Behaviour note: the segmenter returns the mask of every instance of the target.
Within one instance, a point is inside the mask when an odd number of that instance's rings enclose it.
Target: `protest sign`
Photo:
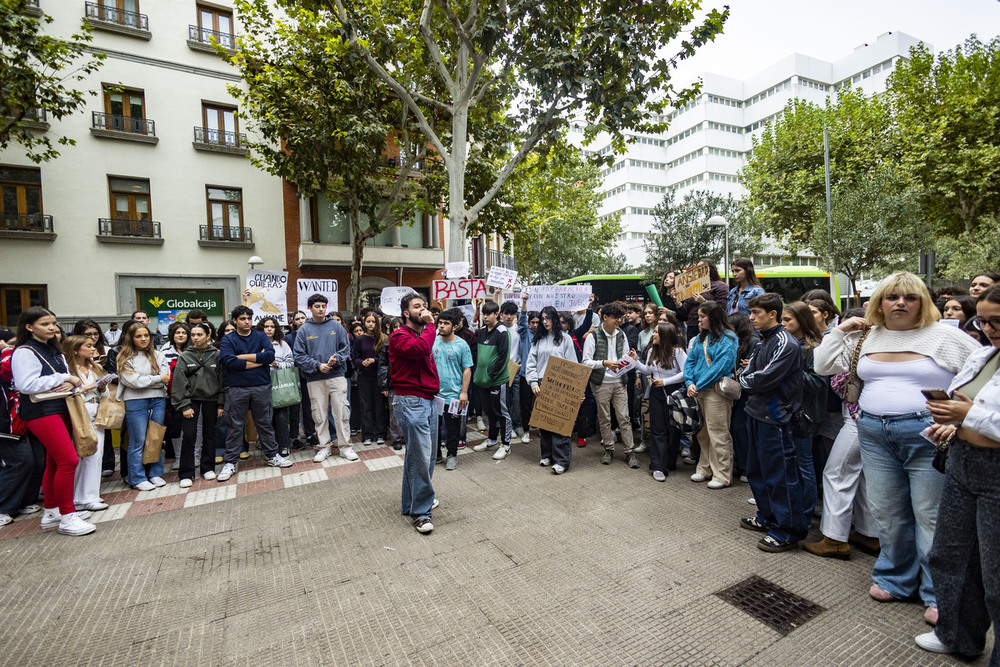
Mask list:
[[[618,361],[614,367],[610,369],[606,369],[606,372],[610,372],[614,378],[619,378],[627,373],[636,367],[636,361],[628,357],[624,357]]]
[[[698,265],[679,275],[675,279],[676,298],[678,302],[682,301],[702,292],[708,291],[710,287],[710,271],[708,265]]]
[[[246,288],[249,292],[248,305],[253,311],[253,324],[257,324],[260,320],[267,316],[272,316],[276,318],[279,324],[287,325],[287,272],[279,271],[249,270],[247,274]]]
[[[520,288],[515,288],[511,291],[504,291],[501,303],[508,302],[514,303],[520,307],[523,292]]]
[[[404,286],[400,287],[386,287],[382,289],[380,299],[380,308],[384,314],[398,317],[402,316],[400,302],[402,297],[414,291],[411,287]]]
[[[328,298],[327,312],[339,310],[339,300],[338,281],[333,279],[297,279],[297,309],[309,314],[308,303],[308,298],[314,294],[320,294]]]
[[[502,290],[508,290],[512,289],[517,278],[518,272],[513,270],[498,266],[492,266],[486,280],[486,285],[498,288]]]
[[[554,285],[530,286],[529,295],[525,308],[528,311],[539,311],[545,306],[553,306],[558,311],[575,311],[584,310],[589,307],[592,289],[590,284],[575,284],[573,285]]]
[[[470,304],[458,306],[457,307],[463,314],[466,318],[470,325],[474,322],[475,311],[475,307]]]
[[[536,397],[529,425],[559,434],[569,436],[572,432],[585,390],[592,371],[591,367],[550,355],[540,386],[540,392]]]
[[[451,279],[458,279],[467,278],[470,273],[470,266],[469,262],[450,262],[446,264],[445,277]]]
[[[434,300],[451,299],[464,299],[483,298],[487,296],[486,285],[484,279],[473,279],[451,280],[436,280],[432,281],[432,292],[431,297]]]

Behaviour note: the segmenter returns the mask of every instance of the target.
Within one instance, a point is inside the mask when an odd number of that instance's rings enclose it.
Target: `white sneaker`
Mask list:
[[[715,490],[725,488],[728,486],[724,484],[715,480],[712,480],[707,483],[707,488]]]
[[[756,499],[753,497],[752,497],[748,499],[747,502],[752,505],[756,505]]]
[[[707,476],[697,473],[690,475],[690,480],[694,482],[704,482],[709,479]]]
[[[493,440],[485,439],[478,444],[472,447],[473,451],[480,452],[486,451],[495,447],[498,445],[498,442]]]
[[[371,438],[365,438],[362,443],[362,445],[366,446],[370,446],[372,443],[372,442]]]
[[[83,520],[78,513],[75,512],[62,517],[58,525],[58,533],[73,536],[80,536],[92,533],[96,530],[96,526]]]
[[[376,441],[376,444],[379,445],[384,445],[385,443],[385,438],[381,437],[378,437]]]
[[[340,448],[340,457],[341,457],[349,461],[355,461],[359,460],[358,454],[356,454],[351,446],[348,446]]]
[[[150,491],[156,488],[151,482],[147,480],[143,480],[143,481],[133,486],[134,489],[141,491]]]
[[[915,636],[915,641],[918,646],[923,649],[932,652],[945,654],[954,652],[954,649],[945,644],[936,636],[936,631],[932,631]]]
[[[217,481],[224,482],[231,478],[235,474],[237,470],[236,464],[232,463],[225,463],[221,471],[217,477]]]
[[[484,431],[486,430],[486,426],[481,416],[479,416],[478,418],[477,416],[477,421],[476,425],[478,430],[480,431]]]
[[[510,452],[510,445],[498,447],[492,458],[495,460],[501,460],[505,459]]]
[[[180,464],[179,459],[175,460],[171,467],[172,472],[173,471],[178,471],[180,468]]]
[[[553,474],[559,475],[564,473],[566,469],[562,465],[556,464],[554,465],[553,465],[551,469]]]
[[[12,522],[13,518],[8,514],[4,513],[0,513],[0,526],[6,525]]]
[[[189,488],[193,485],[193,480],[186,478],[185,479],[181,479],[179,482],[179,487],[182,488]]]
[[[96,502],[81,504],[76,506],[77,512],[90,511],[100,511],[108,509],[109,505],[102,501],[96,501]]]
[[[436,497],[432,504],[431,509],[432,510],[436,509],[440,504],[439,498],[438,500]]]
[[[279,454],[274,456],[267,460],[266,465],[270,467],[274,467],[285,468],[291,467],[293,463],[290,459],[283,457]]]
[[[149,481],[156,487],[162,487],[166,485],[165,479],[164,481],[162,477],[157,476],[149,479]]]
[[[525,431],[521,437],[521,442],[525,444],[526,444],[530,442],[530,436],[528,431]]]
[[[518,427],[514,429],[514,433],[515,433],[517,437],[521,437],[524,433],[524,430],[520,427]]]
[[[331,451],[331,447],[324,447],[319,449],[313,459],[313,461],[319,463],[323,461],[330,456]]]
[[[648,451],[648,447],[645,442],[641,442],[632,449],[633,453],[643,453]]]
[[[549,458],[542,458],[539,463],[540,466],[545,467],[551,465],[551,459]]]
[[[208,480],[212,480],[216,479],[216,474],[213,469],[203,474],[203,479]]]

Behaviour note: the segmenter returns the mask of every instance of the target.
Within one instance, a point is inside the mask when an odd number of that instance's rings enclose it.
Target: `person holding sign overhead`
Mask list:
[[[708,301],[713,301],[726,308],[729,295],[729,289],[726,283],[722,281],[715,263],[709,259],[700,259],[693,268],[704,266],[708,267],[709,279],[709,289],[693,295],[683,300],[676,311],[678,319],[686,323],[688,342],[699,336],[700,330],[698,322],[699,307]],[[679,283],[684,273],[674,280]],[[678,298],[684,296],[679,293]]]
[[[482,305],[481,315],[484,326],[477,331],[478,361],[472,381],[483,390],[483,400],[489,423],[488,438],[473,447],[474,451],[486,451],[493,448],[497,448],[493,458],[498,461],[504,459],[510,451],[511,424],[507,408],[506,394],[509,377],[508,363],[509,359],[510,338],[505,328],[498,325],[500,306],[491,300]]]
[[[533,394],[537,396],[540,392],[540,385],[550,358],[554,356],[571,361],[576,361],[576,352],[574,343],[570,335],[562,331],[558,313],[553,306],[545,306],[541,313],[541,321],[534,334],[526,364],[525,376]],[[539,429],[541,454],[540,465],[544,467],[552,464],[552,473],[558,475],[564,473],[570,465],[572,448],[569,436],[559,434],[543,429]]]

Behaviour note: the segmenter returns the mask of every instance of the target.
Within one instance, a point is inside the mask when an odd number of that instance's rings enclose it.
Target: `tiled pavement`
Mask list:
[[[435,470],[434,483],[442,506],[434,513],[435,532],[422,537],[399,512],[400,458],[389,448],[366,448],[356,464],[333,458],[318,466],[303,452],[290,470],[268,469],[251,458],[227,484],[199,481],[185,491],[172,482],[158,491],[139,494],[111,481],[103,496],[114,507],[94,517],[101,522],[95,534],[79,538],[37,533],[37,514],[0,528],[0,661],[0,665],[756,665],[969,665],[917,649],[911,637],[925,630],[919,604],[877,604],[866,595],[873,558],[859,553],[849,562],[821,560],[806,553],[766,554],[753,547],[759,535],[737,528],[738,518],[748,513],[746,484],[716,492],[688,482],[689,466],[657,485],[644,470],[628,470],[619,456],[611,467],[599,465],[600,447],[574,448],[572,469],[558,478],[539,466],[536,435],[530,445],[515,444],[509,459],[494,463],[489,454],[463,453],[457,471]],[[783,636],[713,594],[756,574],[824,607],[819,616]]]

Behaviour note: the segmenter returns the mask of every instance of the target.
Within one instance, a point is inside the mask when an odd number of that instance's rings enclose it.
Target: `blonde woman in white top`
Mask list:
[[[92,337],[72,335],[63,340],[62,348],[67,364],[69,372],[81,380],[82,386],[80,392],[97,437],[96,452],[90,456],[80,458],[75,472],[74,491],[74,504],[78,510],[97,511],[107,509],[107,505],[100,496],[100,489],[104,442],[104,429],[94,425],[101,397],[107,395],[106,382],[100,379],[107,374],[92,360],[98,354]]]

